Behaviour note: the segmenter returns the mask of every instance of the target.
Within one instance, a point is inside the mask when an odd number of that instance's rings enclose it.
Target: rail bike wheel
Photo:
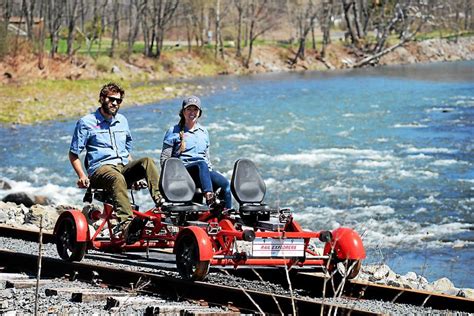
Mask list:
[[[203,261],[199,260],[199,246],[194,236],[190,235],[186,235],[179,239],[176,249],[176,263],[179,274],[185,279],[190,280],[200,281],[205,279],[209,271],[210,261]]]
[[[86,250],[87,245],[86,242],[78,242],[76,239],[76,225],[72,217],[67,217],[62,219],[58,227],[56,237],[56,245],[58,253],[61,258],[66,261],[80,261],[84,257]]]

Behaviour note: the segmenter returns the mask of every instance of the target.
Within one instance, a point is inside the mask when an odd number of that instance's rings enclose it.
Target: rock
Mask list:
[[[167,92],[173,92],[174,90],[174,88],[172,87],[166,86],[168,87],[164,87],[164,91]]]
[[[31,207],[34,203],[34,196],[31,195],[24,192],[18,192],[16,193],[11,193],[2,199],[2,201],[7,202],[11,202],[15,203],[19,205],[22,204],[27,207]]]
[[[1,180],[0,178],[0,189],[3,190],[8,190],[12,189],[11,185],[7,182],[5,180]]]
[[[6,212],[2,209],[0,209],[0,224],[2,223],[6,223],[8,219],[8,216]]]
[[[448,278],[444,277],[435,281],[432,285],[434,290],[440,292],[445,293],[455,288],[454,285]]]
[[[470,299],[474,299],[474,289],[468,288],[464,288],[459,291],[458,296],[464,297]]]
[[[30,208],[29,212],[25,218],[25,224],[32,224],[38,227],[40,226],[41,216],[43,217],[43,227],[47,230],[51,230],[53,229],[57,219],[59,216],[57,210],[53,208],[39,205],[35,205]]]
[[[113,67],[112,65],[111,72],[115,74],[119,74],[122,73],[122,72],[118,66],[116,65],[114,65]]]
[[[418,278],[415,272],[409,272],[404,276],[406,280],[413,281],[417,281]]]
[[[379,267],[374,273],[373,276],[376,280],[380,280],[385,278],[389,276],[391,271],[393,273],[391,274],[395,274],[391,270],[390,267],[384,264],[380,266]]]
[[[40,196],[34,196],[34,204],[44,205],[48,205],[52,204],[52,202],[48,197],[39,195]]]

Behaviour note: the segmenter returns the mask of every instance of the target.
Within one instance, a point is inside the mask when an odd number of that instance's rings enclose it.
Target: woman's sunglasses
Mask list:
[[[107,96],[107,97],[112,104],[114,101],[118,103],[116,104],[120,104],[122,103],[122,99],[121,98],[117,98],[109,96]]]

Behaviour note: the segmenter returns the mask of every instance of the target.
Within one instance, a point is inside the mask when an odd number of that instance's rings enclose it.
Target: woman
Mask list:
[[[230,209],[232,204],[230,185],[229,181],[220,173],[212,169],[212,165],[210,161],[209,150],[210,143],[207,129],[202,126],[197,122],[202,113],[201,100],[195,96],[189,96],[183,100],[181,109],[179,113],[180,119],[179,123],[168,130],[164,136],[163,145],[160,161],[162,166],[166,159],[172,157],[177,157],[181,159],[197,186],[201,188],[206,199],[207,204],[210,205],[215,202],[214,188],[221,188],[221,196],[219,197],[224,199],[226,208]]]

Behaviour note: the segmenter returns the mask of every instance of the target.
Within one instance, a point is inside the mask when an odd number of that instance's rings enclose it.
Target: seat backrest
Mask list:
[[[231,189],[234,197],[238,202],[241,205],[245,203],[261,203],[263,200],[266,192],[266,188],[264,180],[260,175],[254,163],[248,159],[240,159],[235,162],[231,182]]]
[[[161,175],[159,185],[162,196],[169,202],[176,203],[186,203],[192,201],[195,191],[195,185],[193,180],[189,174],[181,160],[177,158],[167,158],[164,163],[161,170]]]

